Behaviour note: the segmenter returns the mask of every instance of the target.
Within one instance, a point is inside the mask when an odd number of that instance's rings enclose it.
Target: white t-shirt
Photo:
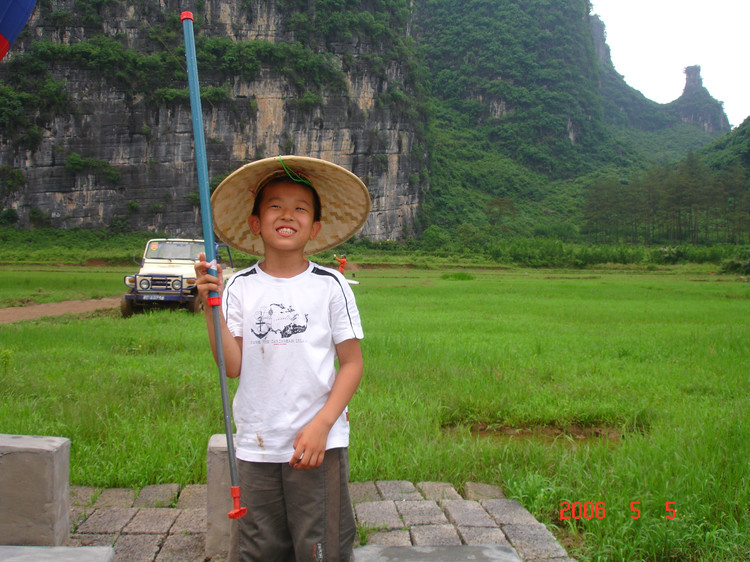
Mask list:
[[[241,373],[239,384],[233,403],[233,410],[236,429],[236,457],[243,460],[258,462],[289,462],[294,452],[293,443],[297,433],[321,410],[329,395],[336,377],[335,358],[335,345],[349,339],[363,339],[363,332],[353,293],[345,278],[337,271],[309,262],[307,270],[292,278],[277,278],[264,273],[257,264],[235,274],[227,283],[222,303],[229,330],[234,336],[243,338]],[[345,410],[329,432],[326,449],[348,446],[349,430],[348,414]]]

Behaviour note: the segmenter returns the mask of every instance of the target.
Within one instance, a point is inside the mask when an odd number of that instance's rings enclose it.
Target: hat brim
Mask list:
[[[241,252],[260,256],[264,256],[264,246],[261,237],[253,233],[248,222],[258,190],[267,180],[284,172],[285,167],[309,180],[319,195],[322,209],[321,221],[322,227],[317,236],[305,245],[304,255],[310,255],[330,249],[344,242],[353,236],[364,226],[371,209],[370,197],[366,186],[355,174],[340,166],[324,160],[299,156],[282,156],[262,159],[242,166],[223,180],[215,190],[211,199],[214,232],[224,243]]]

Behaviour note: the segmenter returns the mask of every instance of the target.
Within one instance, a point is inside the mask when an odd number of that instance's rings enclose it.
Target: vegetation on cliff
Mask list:
[[[427,147],[428,163],[408,181],[423,188],[417,220],[402,236],[436,240],[459,239],[479,250],[513,237],[542,236],[571,241],[700,242],[741,241],[750,236],[750,218],[746,129],[725,135],[727,124],[720,103],[712,98],[691,66],[684,95],[670,104],[655,104],[627,85],[609,61],[602,22],[590,14],[589,0],[420,0],[414,4],[405,0],[276,0],[283,40],[241,40],[212,29],[205,2],[195,5],[199,70],[204,100],[231,112],[244,103],[253,111],[255,100],[232,98],[232,85],[270,73],[284,80],[288,88],[287,110],[310,112],[323,104],[323,95],[345,98],[348,74],[383,77],[384,89],[377,94],[377,109],[390,112],[418,133],[416,152]],[[83,71],[156,108],[188,103],[178,7],[137,1],[128,13],[117,0],[76,0],[72,5],[40,0],[38,9],[46,26],[75,33],[76,40],[47,39],[24,42],[25,50],[3,64],[0,91],[0,119],[7,148],[35,151],[57,115],[74,115],[78,108],[65,82],[55,77],[51,69],[61,64]],[[124,34],[108,31],[107,14],[120,8],[132,18],[124,27],[137,30],[146,40],[133,49]],[[5,206],[26,181],[7,165],[0,173],[0,195]],[[102,160],[80,157],[66,168],[95,170],[107,181],[116,181],[118,171]],[[254,3],[243,1],[238,6],[237,29],[251,24]],[[660,194],[649,208],[644,203],[643,191]],[[396,81],[389,78],[394,64],[404,71]],[[700,150],[718,136],[722,138],[708,152]],[[3,221],[12,222],[11,208],[4,209]],[[374,149],[373,160],[387,158]]]

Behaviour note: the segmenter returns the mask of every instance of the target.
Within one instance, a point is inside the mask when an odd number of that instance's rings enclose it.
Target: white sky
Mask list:
[[[739,126],[750,114],[750,66],[748,62],[750,42],[747,29],[750,24],[750,0],[591,0],[593,14],[598,14],[604,23],[614,67],[630,86],[638,90],[648,98],[659,103],[667,103],[681,96],[685,83],[685,66],[700,65],[703,84],[714,98],[724,103],[724,109],[732,126]]]

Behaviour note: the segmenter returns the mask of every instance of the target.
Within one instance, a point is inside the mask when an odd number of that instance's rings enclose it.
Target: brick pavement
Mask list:
[[[474,559],[500,559],[495,557],[475,558],[475,549],[488,545],[500,546],[510,557],[502,560],[522,560],[526,562],[549,560],[563,562],[572,560],[550,532],[516,501],[505,498],[499,487],[477,483],[466,483],[463,498],[450,484],[437,482],[378,481],[349,484],[358,525],[364,529],[367,544],[354,559],[382,559],[382,549],[409,547],[417,554],[432,547],[446,549],[447,553],[465,552]],[[116,562],[205,561],[206,507],[206,485],[180,487],[174,483],[146,487],[139,491],[128,489],[98,489],[90,487],[71,486],[71,534],[65,546],[114,546]],[[381,548],[378,558],[368,558],[365,553]],[[409,556],[409,560],[436,559],[434,553],[423,558]],[[459,545],[473,548],[460,550]],[[224,562],[214,557],[211,562]]]

